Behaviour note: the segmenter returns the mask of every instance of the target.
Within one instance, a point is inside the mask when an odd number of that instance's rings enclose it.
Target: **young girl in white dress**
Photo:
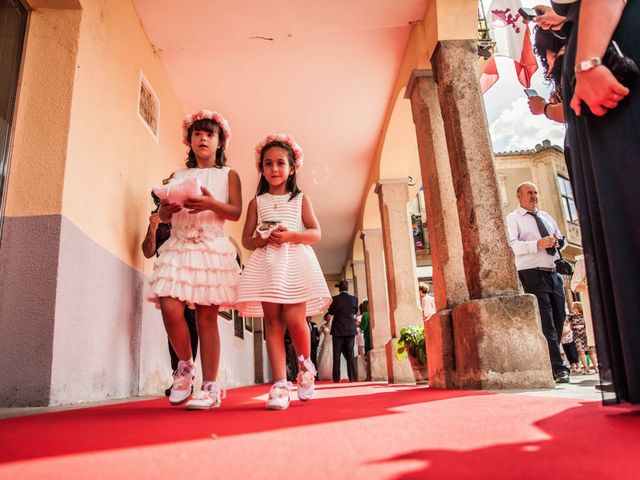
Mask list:
[[[159,213],[162,222],[172,222],[171,236],[159,249],[150,284],[150,297],[161,309],[165,328],[179,360],[169,398],[171,405],[178,405],[188,401],[184,408],[204,410],[220,406],[221,394],[217,381],[220,356],[220,340],[217,321],[219,308],[230,309],[234,307],[239,276],[239,267],[236,261],[236,250],[224,233],[223,228],[225,220],[237,221],[242,211],[241,186],[238,174],[226,166],[225,149],[229,143],[230,133],[228,122],[217,112],[203,110],[185,118],[183,125],[183,141],[189,148],[187,168],[175,172],[167,185],[153,190],[162,198]],[[203,379],[202,390],[191,397],[195,368],[193,361],[188,327],[183,318],[185,303],[196,310],[196,319],[201,348],[200,352]],[[201,186],[199,191],[184,200],[176,200],[176,193],[193,184]]]
[[[299,369],[297,380],[298,399],[305,401],[312,398],[316,371],[310,359],[310,335],[306,317],[322,313],[332,301],[319,264],[311,245],[320,241],[321,231],[310,200],[297,187],[297,174],[303,163],[303,151],[290,134],[268,135],[256,148],[256,167],[261,174],[256,196],[249,204],[242,238],[243,246],[254,251],[242,274],[238,291],[237,308],[244,317],[265,317],[267,350],[274,381],[267,403],[267,409],[282,410],[289,406],[291,385],[286,379],[286,367],[284,339],[285,326],[289,332],[298,357]]]

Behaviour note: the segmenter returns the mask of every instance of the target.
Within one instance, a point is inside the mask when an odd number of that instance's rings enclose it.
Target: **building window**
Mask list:
[[[157,143],[158,138],[159,120],[159,110],[160,108],[158,99],[146,78],[141,71],[140,76],[139,93],[138,112],[139,116]]]
[[[0,234],[2,229],[6,181],[9,169],[9,161],[15,103],[24,41],[28,14],[20,0],[0,0]]]
[[[558,176],[559,189],[560,189],[562,207],[565,218],[568,222],[578,223],[578,217],[573,194],[569,180],[562,176]]]

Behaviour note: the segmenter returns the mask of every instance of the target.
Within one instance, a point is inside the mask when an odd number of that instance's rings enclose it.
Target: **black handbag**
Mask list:
[[[574,272],[573,265],[568,261],[563,259],[560,249],[557,249],[558,255],[559,253],[561,259],[555,260],[556,270],[559,274],[571,276]]]

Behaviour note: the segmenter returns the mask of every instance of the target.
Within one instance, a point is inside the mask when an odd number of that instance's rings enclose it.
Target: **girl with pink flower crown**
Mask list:
[[[220,340],[217,321],[219,308],[230,309],[234,307],[239,276],[239,267],[236,260],[236,250],[224,233],[223,228],[225,220],[237,221],[242,212],[241,186],[238,174],[226,166],[225,150],[229,142],[230,132],[228,122],[217,112],[203,110],[186,117],[183,126],[183,141],[189,148],[186,168],[175,172],[167,185],[153,190],[162,199],[159,211],[160,221],[172,223],[170,237],[159,249],[150,284],[150,299],[160,307],[168,336],[179,360],[169,398],[171,405],[179,405],[187,401],[185,409],[206,410],[220,406],[222,396],[217,380],[220,355]],[[188,328],[183,316],[185,303],[196,310],[196,319],[201,348],[201,361],[203,381],[201,391],[191,396],[195,372]]]
[[[267,408],[278,411],[289,407],[292,384],[286,380],[285,327],[288,331],[298,356],[299,370],[297,381],[297,392],[299,400],[306,401],[313,396],[316,371],[310,359],[310,332],[305,318],[323,312],[332,301],[319,264],[311,245],[320,241],[321,231],[310,200],[297,187],[297,174],[303,163],[303,151],[290,134],[268,135],[256,148],[256,166],[261,175],[256,196],[249,204],[242,237],[243,247],[254,251],[241,276],[236,307],[244,317],[265,317],[267,350],[274,381],[269,393]]]

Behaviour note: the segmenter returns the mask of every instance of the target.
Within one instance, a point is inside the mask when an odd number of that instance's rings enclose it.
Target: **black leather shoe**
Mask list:
[[[569,373],[562,371],[564,372],[558,372],[560,373],[554,375],[554,379],[555,383],[568,383],[570,382],[570,378]]]

